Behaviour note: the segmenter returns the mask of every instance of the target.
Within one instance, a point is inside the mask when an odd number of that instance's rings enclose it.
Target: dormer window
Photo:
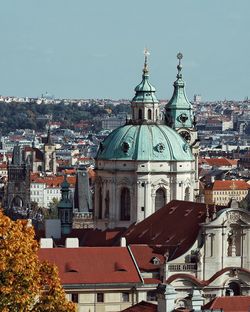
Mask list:
[[[114,267],[115,271],[118,272],[126,272],[127,271],[126,267],[122,264],[118,262],[115,262]]]
[[[160,263],[160,262],[159,258],[155,257],[153,257],[150,262],[154,265],[159,265]]]
[[[70,272],[78,272],[78,269],[72,264],[74,263],[68,262],[65,264],[65,272],[69,273]]]

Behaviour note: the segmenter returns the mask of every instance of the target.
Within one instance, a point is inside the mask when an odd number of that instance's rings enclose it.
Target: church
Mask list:
[[[177,78],[174,83],[174,92],[161,117],[160,104],[156,97],[155,89],[149,81],[148,54],[146,52],[141,83],[135,89],[135,95],[131,102],[132,118],[111,133],[100,145],[96,158],[96,176],[94,205],[95,221],[95,229],[71,232],[71,237],[66,239],[65,248],[53,248],[53,238],[48,238],[40,252],[40,258],[52,261],[57,264],[62,282],[69,298],[78,303],[79,311],[120,311],[131,306],[131,311],[140,305],[151,306],[156,312],[156,301],[158,296],[158,311],[200,311],[215,300],[227,296],[238,296],[238,302],[247,299],[249,303],[250,285],[250,212],[239,207],[233,198],[230,207],[207,205],[198,201],[199,185],[197,165],[198,161],[199,144],[192,106],[185,95],[185,84],[182,78],[182,54],[178,53]],[[67,239],[73,240],[73,244],[67,243]],[[86,271],[90,276],[86,280]],[[57,256],[60,249],[61,257]],[[159,297],[158,289],[162,290]]]
[[[156,95],[156,88],[149,82],[148,51],[145,51],[145,58],[142,77],[142,81],[135,88],[135,95],[131,102],[132,119],[126,121],[126,124],[115,129],[100,145],[96,158],[95,210],[96,227],[102,229],[120,227],[125,227],[143,220],[172,200],[178,200],[195,201],[198,194],[198,150],[199,146],[192,105],[188,100],[185,93],[185,84],[182,78],[182,54],[178,53],[177,79],[174,83],[174,91],[171,99],[165,108],[165,113],[161,113],[160,105]]]

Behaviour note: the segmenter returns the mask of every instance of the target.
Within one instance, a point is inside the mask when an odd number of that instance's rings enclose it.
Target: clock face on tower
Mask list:
[[[191,140],[191,136],[189,132],[187,131],[185,131],[183,130],[178,133],[189,143]]]

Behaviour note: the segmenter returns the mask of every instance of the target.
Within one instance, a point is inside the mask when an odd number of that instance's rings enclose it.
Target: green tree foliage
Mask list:
[[[26,103],[0,103],[0,129],[4,135],[16,129],[32,129],[38,131],[44,128],[51,116],[53,121],[58,121],[63,122],[63,127],[73,128],[76,123],[87,120],[92,120],[90,127],[100,129],[100,121],[94,121],[94,117],[101,116],[108,114],[107,110],[95,102],[79,106],[76,104],[72,104],[66,105],[62,102],[57,104],[46,104]],[[105,106],[110,108],[113,114],[117,114],[121,112],[130,112],[130,106],[126,104],[115,105],[109,104]]]
[[[59,201],[57,198],[53,197],[51,203],[50,201],[49,206],[47,210],[47,214],[45,216],[46,219],[57,219],[58,217],[58,210],[57,208]]]

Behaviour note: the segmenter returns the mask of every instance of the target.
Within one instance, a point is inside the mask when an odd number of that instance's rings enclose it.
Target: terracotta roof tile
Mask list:
[[[224,297],[218,297],[214,299],[210,302],[203,306],[203,309],[213,309],[213,310],[217,309],[221,309],[225,312],[249,312],[250,308],[250,296],[228,296]]]
[[[168,253],[168,259],[172,260],[178,257],[187,251],[192,246],[196,239],[200,228],[199,224],[205,222],[206,214],[206,205],[202,203],[198,203],[185,201],[174,200],[144,220],[130,227],[125,234],[128,244],[144,244],[149,245],[153,253],[164,255],[164,253]],[[212,204],[209,208],[211,213],[215,207]],[[223,209],[225,207],[217,206],[217,210]],[[143,266],[146,265],[142,263]]]
[[[161,283],[161,280],[160,279],[152,278],[144,278],[144,284],[157,284],[157,285]]]
[[[234,159],[234,160],[223,157],[219,158],[202,158],[198,161],[202,164],[202,163],[204,164],[205,163],[211,166],[217,166],[215,167],[226,166],[230,166],[237,165],[238,161],[239,160]]]
[[[39,249],[39,258],[42,260],[46,260],[57,265],[62,284],[92,284],[115,283],[141,283],[142,281],[128,250],[126,247],[85,247],[81,248],[55,248]],[[119,267],[122,267],[122,270],[116,270],[116,264],[119,263]]]
[[[135,258],[139,268],[143,271],[152,271],[159,270],[160,266],[160,265],[164,263],[164,256],[159,252],[155,246],[143,245],[130,245],[131,250]],[[159,262],[157,265],[157,260],[159,260]]]
[[[64,180],[64,176],[51,176],[41,177],[37,175],[31,175],[31,182],[36,183],[44,183],[48,186],[46,187],[60,187],[62,183]],[[76,176],[68,176],[67,178],[67,182],[69,183],[71,187],[75,186],[76,180]]]
[[[250,189],[250,185],[246,182],[243,180],[215,180],[213,184],[212,185],[212,190],[246,190]]]
[[[134,305],[124,310],[121,311],[126,312],[124,311],[128,312],[157,312],[157,305],[155,304],[143,301],[141,301],[141,302]]]

